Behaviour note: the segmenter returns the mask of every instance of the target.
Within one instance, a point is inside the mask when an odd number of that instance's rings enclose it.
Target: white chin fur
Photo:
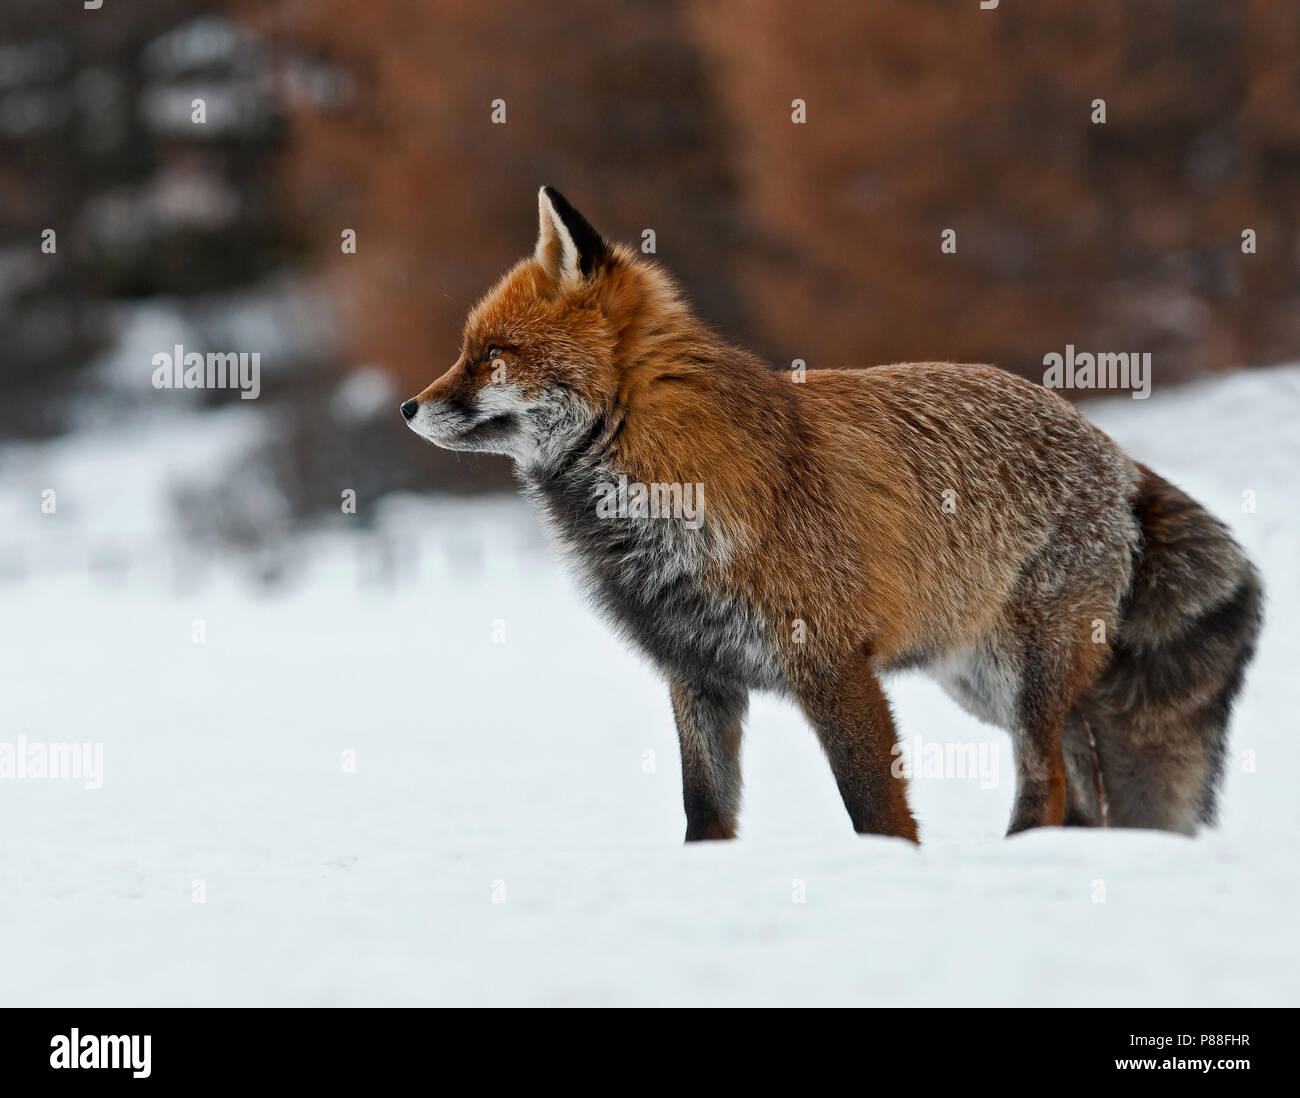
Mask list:
[[[575,439],[590,429],[594,411],[557,389],[545,389],[531,399],[526,398],[514,384],[489,384],[480,391],[472,413],[465,415],[438,403],[422,405],[408,425],[418,434],[437,445],[450,450],[496,453],[511,457],[523,467],[546,466],[558,458]],[[514,421],[509,432],[474,432],[501,416],[512,416]]]
[[[518,457],[518,447],[531,448],[526,432],[527,415],[530,405],[516,386],[509,384],[489,384],[480,390],[473,409],[465,413],[440,402],[424,403],[407,425],[420,436],[440,447],[451,450],[494,453]],[[507,415],[515,417],[515,422],[508,429],[492,430],[491,421]]]

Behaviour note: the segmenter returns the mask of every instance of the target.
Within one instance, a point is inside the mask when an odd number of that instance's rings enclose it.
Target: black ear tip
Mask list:
[[[549,185],[545,185],[542,189],[547,198],[560,216],[566,220],[577,212],[576,208],[569,202],[561,192]]]
[[[568,231],[579,253],[581,270],[585,274],[590,274],[595,265],[608,254],[608,245],[602,236],[562,194],[549,185],[544,185],[542,189],[560,220]]]

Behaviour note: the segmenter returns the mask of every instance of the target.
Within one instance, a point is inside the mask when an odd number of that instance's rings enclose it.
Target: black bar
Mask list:
[[[97,1089],[106,1084],[164,1088],[276,1082],[329,1087],[393,1085],[414,1077],[428,1093],[459,1079],[495,1090],[505,1085],[586,1089],[603,1078],[602,1090],[621,1090],[630,1079],[644,1085],[656,1077],[739,1082],[755,1074],[768,1082],[784,1077],[814,1093],[841,1070],[863,1080],[864,1093],[893,1079],[925,1087],[944,1082],[1019,1082],[1054,1088],[1133,1077],[1145,1081],[1203,1078],[1237,1092],[1267,1082],[1295,1089],[1294,1010],[1238,1009],[1069,1009],[751,1010],[725,1017],[673,1010],[256,1009],[55,1009],[7,1010],[0,1020],[0,1067],[5,1094],[43,1093],[32,1088],[72,1083]],[[115,1048],[89,1038],[130,1035],[150,1041],[146,1078],[138,1055],[134,1067],[51,1067],[51,1058],[70,1046],[74,1028],[85,1060]]]

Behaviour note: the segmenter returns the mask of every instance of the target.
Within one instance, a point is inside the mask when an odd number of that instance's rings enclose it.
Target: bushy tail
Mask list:
[[[1214,823],[1227,751],[1227,731],[1231,709],[1255,649],[1262,618],[1262,586],[1257,572],[1222,524],[1189,497],[1150,470],[1140,466],[1142,478],[1133,508],[1142,533],[1130,589],[1121,609],[1112,663],[1076,708],[1074,717],[1094,746],[1106,804],[1105,820],[1110,826],[1159,828],[1192,833],[1197,825]]]

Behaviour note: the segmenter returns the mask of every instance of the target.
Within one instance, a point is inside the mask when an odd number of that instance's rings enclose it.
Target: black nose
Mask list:
[[[419,403],[417,399],[413,398],[406,401],[400,405],[400,411],[405,420],[409,422],[415,415],[419,407]]]

